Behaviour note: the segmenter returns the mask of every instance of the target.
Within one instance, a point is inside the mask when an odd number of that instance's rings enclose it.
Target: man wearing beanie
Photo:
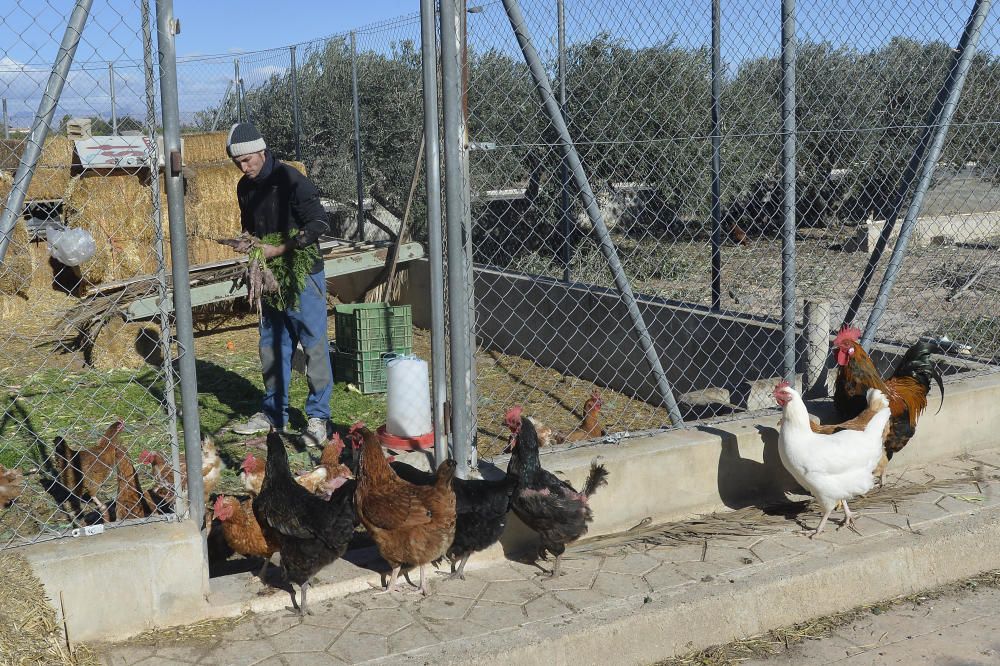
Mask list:
[[[263,410],[232,429],[239,434],[252,434],[268,431],[272,426],[282,431],[287,423],[292,355],[297,343],[304,349],[309,392],[304,406],[308,421],[302,437],[306,446],[322,446],[327,439],[333,381],[327,332],[326,283],[322,260],[316,260],[294,307],[279,310],[264,302],[259,326],[260,338],[259,348],[264,384]],[[320,235],[327,230],[326,214],[321,204],[316,186],[296,169],[274,158],[256,127],[249,122],[233,124],[227,139],[227,153],[244,175],[237,184],[237,197],[240,209],[242,230],[259,239],[276,232],[288,239],[280,245],[259,244],[266,260],[317,243]]]

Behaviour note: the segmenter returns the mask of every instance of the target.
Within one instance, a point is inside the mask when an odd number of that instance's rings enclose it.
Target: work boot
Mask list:
[[[272,423],[262,411],[252,415],[248,421],[235,425],[232,429],[233,432],[240,435],[252,435],[267,432],[271,429]]]
[[[327,420],[316,417],[312,417],[308,419],[307,425],[301,434],[302,439],[307,447],[316,447],[325,445],[327,441]]]

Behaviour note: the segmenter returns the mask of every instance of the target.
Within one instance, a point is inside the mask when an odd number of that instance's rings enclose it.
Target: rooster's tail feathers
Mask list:
[[[591,497],[599,487],[607,485],[608,472],[604,465],[591,462],[591,468],[583,492],[586,497]]]
[[[933,349],[929,343],[921,341],[913,345],[906,353],[893,373],[893,377],[911,377],[917,380],[929,390],[932,378],[938,384],[941,394],[941,403],[938,408],[938,412],[943,404],[944,390],[943,379],[937,366],[931,357]]]

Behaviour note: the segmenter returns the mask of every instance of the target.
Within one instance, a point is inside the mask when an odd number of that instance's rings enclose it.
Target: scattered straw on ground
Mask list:
[[[0,587],[0,663],[24,665],[60,664],[82,666],[99,663],[91,650],[84,646],[69,646],[53,607],[46,598],[44,587],[34,574],[28,561],[17,554],[0,554],[0,569],[3,573],[3,583]]]

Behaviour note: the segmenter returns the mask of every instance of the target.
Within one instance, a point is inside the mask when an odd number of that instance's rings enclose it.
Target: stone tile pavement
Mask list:
[[[647,529],[581,543],[569,551],[564,562],[565,575],[557,579],[542,577],[535,566],[500,559],[467,571],[467,581],[432,580],[432,594],[423,599],[418,593],[375,594],[373,590],[310,603],[316,615],[300,618],[283,611],[254,614],[209,636],[176,639],[152,634],[124,643],[99,647],[104,664],[120,666],[168,666],[185,664],[243,666],[352,664],[377,660],[381,663],[443,663],[434,654],[448,655],[455,645],[483,639],[516,641],[525,632],[556,632],[581,616],[598,617],[609,608],[643,608],[643,604],[683,594],[716,593],[713,582],[752,581],[791,568],[836,561],[839,549],[921,535],[922,531],[972,513],[995,512],[1000,504],[1000,451],[990,451],[926,467],[895,470],[886,491],[873,493],[872,500],[859,506],[858,532],[831,527],[815,539],[808,539],[804,529],[816,526],[820,513],[810,508],[796,516],[766,517],[759,533],[732,537],[706,535],[702,539],[695,528],[682,540],[677,524],[665,531]],[[622,663],[628,663],[629,645],[622,645]],[[930,484],[908,493],[900,490],[917,484]]]

